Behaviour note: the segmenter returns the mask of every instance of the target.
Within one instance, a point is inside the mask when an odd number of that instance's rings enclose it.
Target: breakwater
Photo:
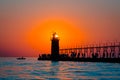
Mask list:
[[[100,45],[90,45],[82,46],[78,48],[79,47],[75,48],[69,48],[59,49],[59,55],[57,59],[55,60],[58,61],[75,61],[90,62],[115,62],[120,63],[120,43],[115,43],[116,42],[112,43],[107,43],[102,45],[98,44]],[[41,54],[40,56],[39,54],[38,60],[52,60],[52,58],[51,54]]]

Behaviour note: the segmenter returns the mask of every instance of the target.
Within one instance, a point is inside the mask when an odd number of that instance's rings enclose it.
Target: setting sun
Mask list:
[[[53,20],[55,19],[49,19],[51,20],[46,20],[40,23],[37,23],[37,24],[34,29],[31,30],[28,35],[28,39],[29,45],[30,45],[35,48],[41,51],[42,52],[44,52],[49,53],[50,51],[50,37],[53,32],[55,32],[58,34],[55,34],[55,36],[57,39],[59,34],[60,42],[60,48],[62,48],[68,46],[72,47],[73,46],[77,46],[75,45],[85,40],[85,35],[83,31],[80,31],[80,29],[69,21],[62,19],[64,20],[59,19],[55,20],[57,19]],[[79,36],[81,37],[78,37]]]
[[[58,35],[56,33],[55,38],[58,38]]]

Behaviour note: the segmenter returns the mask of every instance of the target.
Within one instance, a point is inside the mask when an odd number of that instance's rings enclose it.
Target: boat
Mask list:
[[[23,57],[19,57],[19,58],[16,59],[18,60],[23,60],[27,59]]]

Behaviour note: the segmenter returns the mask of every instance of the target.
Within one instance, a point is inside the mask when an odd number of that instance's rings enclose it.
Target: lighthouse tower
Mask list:
[[[57,32],[53,33],[51,41],[51,60],[54,61],[58,61],[59,59],[59,39],[57,34],[55,33]]]

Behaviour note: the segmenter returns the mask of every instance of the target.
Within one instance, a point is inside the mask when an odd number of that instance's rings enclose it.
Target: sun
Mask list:
[[[52,36],[54,38],[58,38],[58,36],[56,32],[54,32]]]
[[[58,38],[58,35],[56,33],[55,38]]]
[[[84,33],[82,33],[82,31],[77,27],[69,21],[62,20],[60,19],[61,20],[57,19],[51,19],[47,20],[37,23],[38,24],[34,26],[36,27],[34,28],[28,33],[27,40],[28,44],[32,46],[32,47],[37,49],[41,51],[39,52],[46,53],[50,53],[51,43],[51,34],[54,32],[58,33],[53,36],[56,38],[58,38],[59,36],[60,40],[60,48],[62,48],[68,46],[70,47],[77,44],[77,41],[80,42],[83,40],[84,40]]]

